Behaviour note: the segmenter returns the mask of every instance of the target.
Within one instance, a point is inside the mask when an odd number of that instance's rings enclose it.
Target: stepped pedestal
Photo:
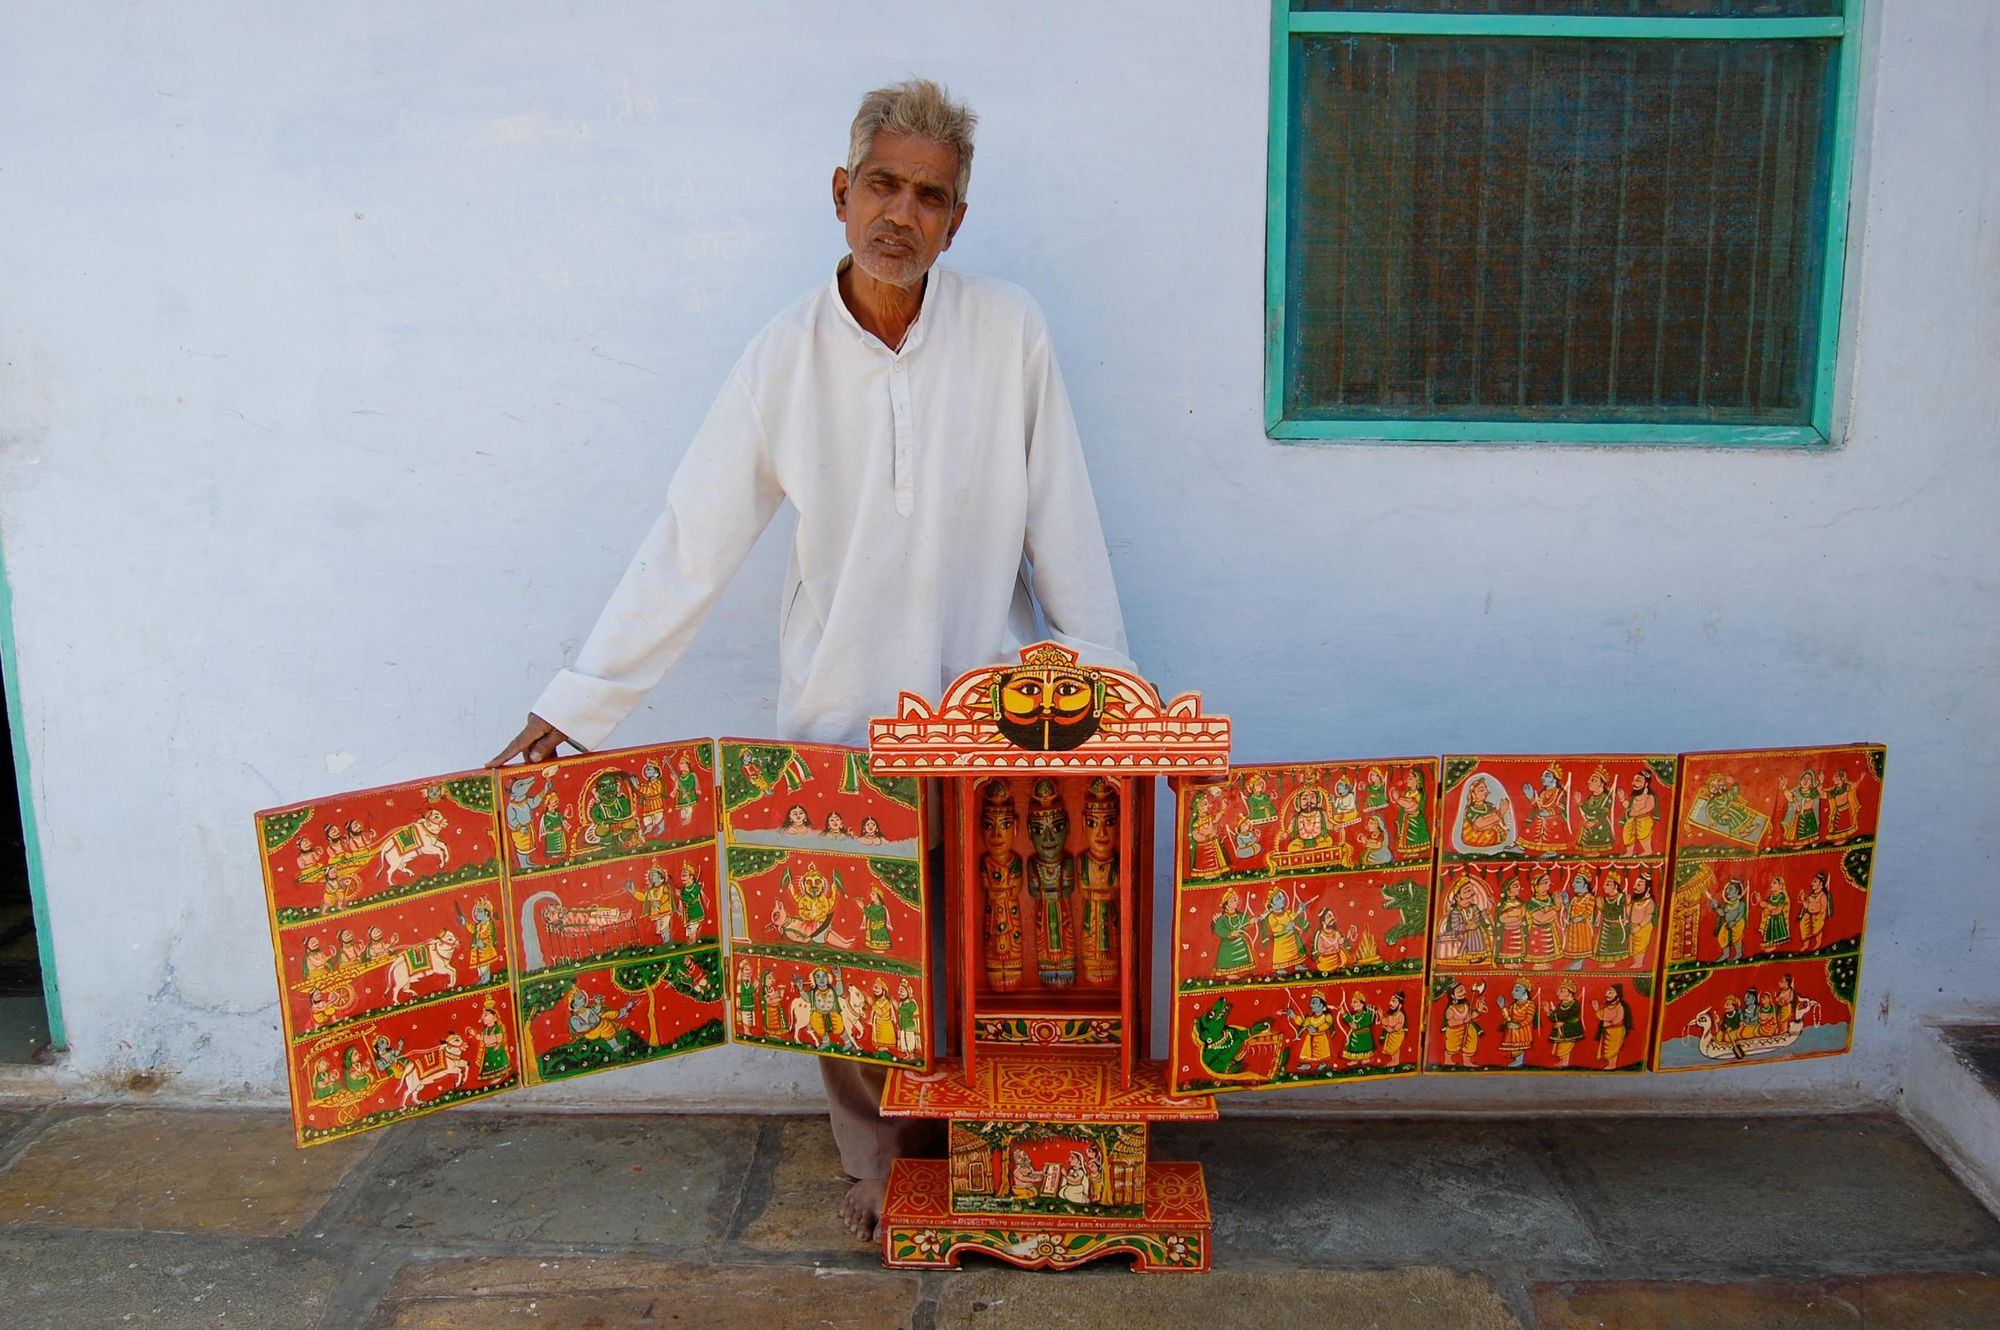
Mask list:
[[[944,1119],[949,1125],[950,1157],[944,1160],[897,1160],[889,1178],[881,1228],[885,1263],[900,1268],[956,1267],[961,1251],[979,1251],[1024,1268],[1070,1268],[1101,1256],[1125,1253],[1141,1271],[1205,1271],[1209,1262],[1210,1212],[1200,1165],[1147,1159],[1148,1129],[1153,1121],[1211,1121],[1217,1114],[1211,1097],[1177,1097],[1167,1091],[1164,1063],[1139,1063],[1128,1085],[1117,1061],[1109,1058],[1060,1059],[1024,1054],[981,1056],[969,1078],[960,1062],[946,1061],[930,1074],[893,1070],[884,1091],[883,1115]]]

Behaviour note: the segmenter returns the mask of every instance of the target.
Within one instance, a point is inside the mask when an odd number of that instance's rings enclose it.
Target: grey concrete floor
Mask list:
[[[0,1327],[188,1326],[331,1327],[983,1326],[1582,1327],[2000,1327],[2000,1227],[1897,1120],[1875,1117],[1416,1121],[1242,1119],[1156,1132],[1154,1155],[1204,1162],[1216,1215],[1211,1274],[1136,1276],[1115,1262],[1061,1275],[1026,1273],[968,1256],[963,1272],[892,1273],[840,1230],[832,1210],[844,1187],[823,1120],[803,1118],[445,1114],[300,1153],[278,1113],[141,1108],[0,1107]]]

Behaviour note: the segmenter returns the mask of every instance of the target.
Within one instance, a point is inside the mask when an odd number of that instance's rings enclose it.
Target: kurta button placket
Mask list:
[[[900,355],[892,364],[890,374],[890,390],[894,428],[894,443],[892,477],[896,512],[902,516],[909,516],[914,510],[914,491],[913,422],[905,360]]]

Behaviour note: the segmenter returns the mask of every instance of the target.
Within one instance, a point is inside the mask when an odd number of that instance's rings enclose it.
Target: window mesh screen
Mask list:
[[[1605,40],[1327,35],[1294,37],[1288,202],[1286,415],[1294,417],[1805,423],[1809,416],[1824,235],[1831,40]]]

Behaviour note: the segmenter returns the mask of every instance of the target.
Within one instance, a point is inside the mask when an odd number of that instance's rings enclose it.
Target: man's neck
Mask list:
[[[892,350],[899,350],[920,312],[928,281],[928,273],[914,286],[902,287],[879,281],[868,274],[850,259],[838,271],[838,289],[844,303],[858,324]]]

